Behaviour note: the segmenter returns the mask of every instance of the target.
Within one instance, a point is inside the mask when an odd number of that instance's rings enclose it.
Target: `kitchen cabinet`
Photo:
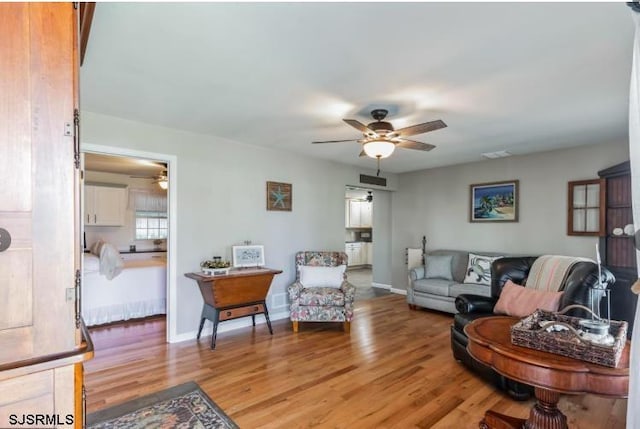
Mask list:
[[[351,200],[349,203],[349,227],[360,227],[361,223],[361,216],[360,201]]]
[[[0,120],[4,125],[0,174],[3,183],[0,213],[0,279],[3,297],[0,301],[0,427],[22,427],[10,423],[9,416],[58,416],[62,421],[54,427],[83,427],[83,362],[93,356],[93,348],[80,316],[79,288],[80,246],[80,184],[78,120],[78,12],[73,3],[17,3],[0,3],[0,41],[0,94]]]
[[[350,227],[350,216],[349,218],[350,212],[350,200],[346,199],[345,202],[345,227],[348,228]]]
[[[355,243],[346,243],[345,248],[345,252],[348,257],[348,266],[363,265],[362,258],[362,243],[357,242]]]
[[[357,227],[366,227],[368,228],[372,226],[372,204],[368,202],[364,201],[350,200],[349,205],[347,226],[352,228]]]
[[[94,226],[122,226],[125,224],[126,202],[126,188],[122,187],[95,185],[86,184],[84,193],[85,197],[85,213],[84,215],[85,225]]]
[[[369,242],[355,242],[353,243],[345,243],[345,252],[348,257],[348,266],[367,265],[373,265],[373,244]]]
[[[360,227],[372,227],[372,203],[368,202],[360,202]]]

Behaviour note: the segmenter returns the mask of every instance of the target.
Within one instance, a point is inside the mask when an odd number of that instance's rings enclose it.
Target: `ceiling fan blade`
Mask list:
[[[319,144],[330,143],[347,142],[351,142],[358,141],[358,139],[350,139],[346,140],[339,140],[321,141],[315,141],[311,143],[313,144]]]
[[[405,139],[400,139],[396,144],[397,147],[426,151],[429,151],[435,148],[437,146],[430,144],[416,141]]]
[[[437,130],[448,126],[441,120],[436,120],[429,122],[415,125],[395,130],[392,134],[399,137],[415,135]]]
[[[358,121],[353,119],[343,119],[344,122],[355,128],[363,133],[363,134],[372,136],[373,137],[379,137],[379,135],[373,130],[369,128],[365,125]]]

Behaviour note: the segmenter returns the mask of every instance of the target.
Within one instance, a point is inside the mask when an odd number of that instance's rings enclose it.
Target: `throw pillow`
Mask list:
[[[495,257],[473,254],[475,253],[469,253],[468,262],[465,277],[462,283],[470,283],[491,286],[491,265],[493,261],[502,257],[503,256],[493,256]]]
[[[105,243],[100,239],[99,238],[90,248],[90,253],[95,255],[99,257],[100,256],[102,245]]]
[[[509,279],[505,284],[501,292],[499,299],[494,308],[494,313],[499,314],[504,314],[517,317],[526,317],[538,309],[549,311],[557,311],[560,303],[563,292],[554,292],[542,291],[521,286],[514,283]]]
[[[438,278],[448,280],[453,280],[452,275],[452,271],[451,266],[453,255],[430,255],[425,257],[425,278],[430,279],[434,278]]]
[[[341,265],[333,267],[315,266],[310,266],[303,265],[299,266],[300,282],[304,287],[323,287],[340,288],[341,285],[344,279],[344,274],[346,269],[346,265]]]

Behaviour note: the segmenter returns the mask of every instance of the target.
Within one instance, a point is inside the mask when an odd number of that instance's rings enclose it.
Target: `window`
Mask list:
[[[146,189],[129,189],[129,207],[135,211],[135,240],[149,240],[166,239],[168,235],[167,208],[167,198],[165,192],[157,192]]]
[[[568,235],[602,235],[604,230],[604,204],[603,204],[605,192],[604,183],[601,179],[595,179],[591,180],[586,180],[569,182],[568,195]]]
[[[135,236],[136,240],[157,239],[166,239],[168,228],[166,212],[142,211],[136,211],[136,227]]]

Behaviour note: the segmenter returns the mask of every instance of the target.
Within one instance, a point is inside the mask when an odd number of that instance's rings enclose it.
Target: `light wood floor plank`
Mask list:
[[[264,324],[219,334],[216,351],[209,350],[209,338],[166,345],[164,318],[91,329],[96,350],[94,359],[86,364],[87,410],[91,412],[189,381],[194,381],[243,428],[476,428],[488,408],[525,418],[533,401],[515,402],[485,383],[453,359],[450,348],[449,329],[453,316],[436,312],[408,310],[404,296],[391,295],[357,303],[350,336],[343,333],[341,324],[300,323],[300,333],[294,334],[288,321],[274,321],[274,335],[270,336]],[[624,428],[627,401],[585,396],[563,396],[559,404],[573,429]]]

